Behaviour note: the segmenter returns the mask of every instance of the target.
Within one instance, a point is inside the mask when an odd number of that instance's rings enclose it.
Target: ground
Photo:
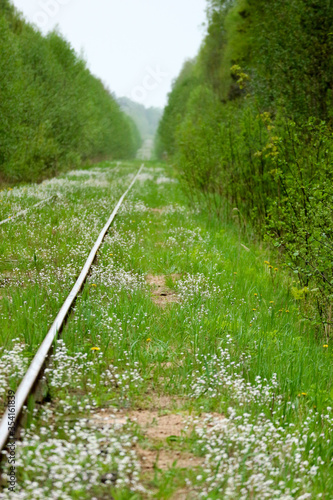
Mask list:
[[[28,422],[22,441],[16,444],[17,485],[15,493],[4,489],[0,497],[6,499],[200,499],[280,499],[333,498],[331,470],[333,418],[330,405],[332,398],[332,353],[313,333],[311,324],[300,316],[298,305],[290,291],[298,282],[279,266],[278,255],[246,238],[237,228],[204,213],[186,199],[175,171],[166,165],[148,162],[106,237],[90,275],[56,345],[54,358],[45,373],[45,404],[28,403]],[[9,386],[14,389],[74,282],[92,246],[117,201],[139,167],[139,162],[104,163],[93,168],[79,170],[43,183],[0,192],[0,220],[53,195],[55,201],[30,209],[27,214],[1,226],[0,297],[1,338],[0,387],[3,409]]]

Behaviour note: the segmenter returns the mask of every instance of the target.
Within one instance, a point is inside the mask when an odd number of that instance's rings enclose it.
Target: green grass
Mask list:
[[[168,396],[184,414],[199,419],[192,434],[177,441],[150,442],[133,424],[126,424],[120,432],[128,434],[129,449],[136,450],[136,442],[171,451],[179,448],[196,456],[210,456],[202,467],[184,470],[176,466],[168,470],[155,469],[153,476],[139,475],[130,488],[124,484],[102,485],[96,479],[93,492],[83,474],[81,480],[84,486],[79,495],[69,488],[64,490],[69,498],[107,498],[111,494],[116,499],[171,498],[178,489],[205,498],[241,498],[241,488],[247,488],[249,498],[288,498],[331,498],[333,493],[331,468],[333,422],[329,407],[333,405],[332,346],[326,348],[311,323],[304,320],[291,290],[297,283],[279,264],[277,255],[240,239],[237,228],[190,209],[173,172],[167,166],[148,163],[143,176],[129,196],[104,242],[95,265],[64,330],[57,352],[62,353],[54,363],[55,374],[47,373],[51,404],[46,413],[35,411],[28,436],[39,436],[46,444],[51,433],[39,434],[37,428],[51,421],[58,433],[62,434],[65,420],[72,426],[100,408],[117,409],[121,414],[138,408],[155,409],[157,396]],[[46,206],[1,230],[5,236],[3,240],[2,279],[10,279],[0,288],[1,342],[10,351],[12,338],[24,343],[26,357],[32,355],[67,294],[99,231],[138,165],[128,163],[117,169],[104,165],[98,175],[106,175],[109,186],[84,186],[80,179],[73,189],[65,185],[61,201],[51,207]],[[166,276],[166,286],[177,291],[180,301],[161,308],[152,301],[150,288],[143,278],[148,274]],[[203,423],[204,413],[225,416],[222,429]],[[255,479],[260,472],[273,484],[277,493],[272,496],[268,485],[254,486]],[[35,479],[40,466],[36,455],[35,462],[19,479]],[[253,461],[268,438],[263,452],[269,466]],[[233,456],[239,466],[231,473],[230,466]],[[230,477],[234,480],[234,490],[228,490],[227,482]],[[103,464],[90,466],[103,475]],[[19,378],[17,374],[8,381],[13,387]],[[24,448],[21,460],[25,464],[28,456]],[[84,228],[81,219],[88,223],[88,230]],[[147,492],[136,488],[141,483]],[[165,175],[173,181],[165,183]],[[201,436],[198,426],[205,429]],[[173,413],[171,405],[165,411]]]

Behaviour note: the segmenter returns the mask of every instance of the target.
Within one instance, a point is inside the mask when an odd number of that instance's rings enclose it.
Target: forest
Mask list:
[[[0,0],[0,178],[1,182],[37,181],[56,174],[65,168],[78,166],[84,161],[107,158],[114,159],[133,158],[141,144],[141,137],[133,121],[122,112],[115,98],[99,79],[92,75],[88,69],[86,63],[57,32],[51,32],[45,37],[36,29],[24,20],[8,0]]]
[[[132,118],[138,129],[143,140],[151,139],[152,140],[154,139],[157,129],[162,113],[162,109],[155,107],[150,107],[146,108],[143,104],[133,101],[126,97],[122,97],[117,99],[117,101],[122,109],[126,114]]]
[[[267,240],[276,247],[284,264],[294,273],[298,284],[293,289],[294,298],[299,302],[306,317],[329,333],[332,319],[333,275],[333,144],[332,129],[333,107],[333,10],[331,1],[313,0],[274,1],[258,0],[209,0],[207,11],[207,33],[196,59],[187,61],[174,84],[158,130],[155,150],[160,158],[165,157],[177,165],[189,196],[194,203],[198,203],[209,213],[215,213],[223,220],[235,220],[241,233],[251,240]]]

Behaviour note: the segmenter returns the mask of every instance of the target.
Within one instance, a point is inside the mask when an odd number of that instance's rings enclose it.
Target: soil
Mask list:
[[[156,468],[166,470],[174,466],[178,468],[193,468],[202,465],[202,459],[189,454],[178,451],[155,450],[143,449],[137,446],[136,450],[140,459],[142,471],[145,472],[152,472]]]
[[[166,395],[160,395],[152,393],[136,410],[119,410],[115,408],[106,408],[95,413],[91,423],[98,427],[113,426],[120,428],[130,421],[140,427],[140,432],[146,439],[135,445],[135,450],[140,461],[141,469],[146,483],[150,484],[157,470],[168,470],[174,468],[192,470],[204,465],[204,458],[195,456],[187,451],[181,451],[178,444],[182,437],[190,436],[193,426],[189,422],[190,412],[181,409],[184,405],[185,400]],[[181,488],[172,495],[171,500],[193,500],[198,498],[197,492],[187,488]],[[215,413],[202,413],[196,420],[197,425],[201,420],[206,426],[210,425],[207,419],[212,419],[212,423],[218,419],[224,419],[223,415]]]
[[[174,410],[174,406],[178,402],[168,396],[160,396],[152,399],[155,408],[140,410],[118,411],[114,409],[107,409],[97,412],[92,419],[92,423],[98,427],[105,427],[112,426],[121,428],[125,424],[130,421],[139,426],[141,433],[145,435],[147,439],[147,446],[144,448],[138,445],[135,448],[141,463],[142,472],[153,472],[156,468],[166,470],[170,468],[174,465],[178,468],[194,468],[203,464],[203,459],[187,452],[183,452],[177,449],[171,449],[168,441],[175,442],[183,436],[187,435],[191,432],[192,428],[188,426],[187,421],[189,416],[188,412]],[[176,496],[175,499],[187,498],[187,496]],[[169,408],[173,408],[172,413]]]
[[[152,299],[154,303],[161,307],[165,307],[167,305],[171,303],[176,303],[180,300],[176,291],[167,287],[166,284],[166,276],[162,275],[156,275],[158,276],[150,275],[146,275],[146,281],[152,288]],[[171,277],[173,280],[178,279],[182,276],[178,274],[172,274]]]

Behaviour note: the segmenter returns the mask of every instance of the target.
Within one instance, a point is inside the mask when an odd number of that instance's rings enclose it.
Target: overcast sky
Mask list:
[[[92,72],[103,80],[117,96],[127,96],[148,106],[164,106],[173,80],[178,74],[185,59],[195,56],[197,52],[204,35],[204,29],[206,0],[22,0],[13,0],[16,7],[23,12],[27,19],[35,24],[45,33],[57,26],[66,39],[70,41],[77,52],[82,52]]]

